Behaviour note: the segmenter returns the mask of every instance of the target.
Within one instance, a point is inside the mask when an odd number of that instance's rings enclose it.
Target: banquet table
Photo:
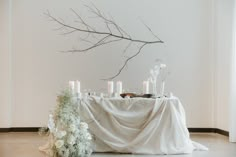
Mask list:
[[[105,98],[93,96],[90,96],[86,98],[78,99],[79,115],[82,121],[88,122],[89,130],[94,137],[94,152],[117,152],[122,153],[145,154],[179,154],[192,153],[193,150],[209,150],[204,146],[191,140],[189,134],[186,124],[185,112],[180,100],[176,97],[172,96],[168,98],[167,97],[157,98]]]

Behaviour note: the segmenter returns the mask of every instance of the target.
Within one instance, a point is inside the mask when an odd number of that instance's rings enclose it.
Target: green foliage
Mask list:
[[[90,133],[88,131],[88,126],[86,122],[81,122],[78,112],[78,103],[77,98],[73,96],[73,94],[68,90],[64,90],[57,98],[57,105],[54,111],[53,115],[49,115],[49,121],[48,125],[49,131],[49,136],[48,140],[50,145],[50,150],[48,154],[51,157],[86,157],[90,156],[92,152],[91,143],[92,138]],[[46,130],[41,128],[41,133]]]

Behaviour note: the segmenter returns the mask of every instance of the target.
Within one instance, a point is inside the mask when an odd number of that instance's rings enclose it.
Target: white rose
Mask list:
[[[166,68],[166,64],[161,64],[160,66],[161,70],[162,68]]]
[[[89,140],[92,140],[92,138],[91,134],[87,132],[86,134],[86,138]]]
[[[66,131],[58,131],[57,133],[56,131],[56,136],[57,138],[61,138],[65,136],[67,134]]]
[[[75,132],[76,128],[76,126],[72,124],[72,125],[69,126],[69,131],[74,132]]]
[[[56,148],[60,148],[64,145],[64,141],[62,140],[57,140],[55,143]]]
[[[81,122],[80,124],[80,128],[83,130],[87,130],[88,128],[88,124],[84,122]]]
[[[55,125],[54,121],[53,116],[51,113],[49,116],[48,127],[51,132],[54,132],[55,130]]]
[[[69,136],[67,139],[67,143],[71,145],[75,144],[75,137],[73,136]]]

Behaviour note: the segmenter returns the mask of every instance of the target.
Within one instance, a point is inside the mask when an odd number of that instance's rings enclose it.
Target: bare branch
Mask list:
[[[132,44],[132,41],[130,41],[126,47],[124,49],[123,54],[125,54],[128,49]]]
[[[90,45],[83,49],[78,49],[74,48],[70,50],[65,51],[61,51],[65,53],[71,52],[69,53],[80,52],[86,52],[92,49],[123,40],[128,42],[127,46],[125,46],[123,50],[123,54],[127,51],[132,44],[136,44],[140,45],[141,43],[141,46],[137,48],[137,52],[134,54],[126,58],[120,69],[118,71],[114,76],[102,80],[108,80],[113,79],[120,75],[123,70],[131,60],[141,53],[142,49],[147,45],[160,43],[164,42],[158,38],[153,32],[150,27],[148,27],[143,21],[143,23],[148,30],[156,39],[157,40],[146,41],[148,40],[136,39],[131,36],[115,22],[114,18],[110,15],[109,19],[93,4],[92,3],[92,7],[85,5],[85,6],[88,10],[90,12],[103,22],[106,30],[101,31],[97,30],[91,25],[82,18],[79,13],[72,9],[71,10],[79,20],[75,21],[80,23],[79,27],[72,24],[67,24],[63,19],[57,18],[51,15],[49,11],[48,11],[44,14],[51,20],[49,21],[53,21],[61,26],[59,29],[63,29],[67,31],[62,35],[66,35],[71,34],[77,32],[83,34],[87,34],[87,36],[82,38],[81,36],[80,39],[81,41],[89,43]],[[94,39],[92,40],[88,40],[92,38]],[[91,41],[95,40],[95,42]]]
[[[81,22],[87,29],[87,30],[91,30],[90,29],[94,31],[97,31],[95,29],[85,22],[81,16],[74,10],[71,8],[71,10],[78,18]]]
[[[79,37],[81,41],[83,41],[92,45],[96,44],[91,41],[87,40],[87,38],[83,38]]]
[[[66,24],[62,22],[56,18],[52,16],[49,14],[48,13],[48,17],[52,18],[52,20],[53,20],[59,24],[67,28],[81,32],[85,32],[94,34],[103,35],[108,35],[112,36],[116,38],[120,38],[126,40],[132,41],[134,42],[145,43],[149,44],[160,43],[164,43],[163,41],[159,40],[152,41],[148,41],[136,39],[134,39],[127,37],[119,36],[121,35],[112,34],[109,32],[105,32],[93,31],[79,28]]]
[[[110,15],[111,19],[112,20],[108,20],[112,23],[110,24],[113,24],[120,34],[122,37],[123,35],[123,33],[121,33],[126,31],[122,31],[124,30],[117,24],[116,23],[113,17]],[[129,35],[128,37],[130,37]]]
[[[73,52],[71,53],[78,52],[85,52],[94,48],[104,45],[114,42],[116,42],[121,40],[123,39],[116,39],[110,40],[106,42],[105,41],[111,36],[106,36],[103,38],[95,44],[87,48],[83,49],[74,49],[66,51],[61,51],[64,52]]]
[[[126,59],[124,63],[121,67],[116,74],[111,77],[103,79],[101,80],[111,80],[115,78],[120,75],[120,74],[127,65],[129,61],[135,57],[139,54],[140,54],[141,51],[144,47],[145,45],[146,47],[147,43],[145,43],[139,48],[138,52],[131,56]]]
[[[154,37],[161,41],[160,38],[156,37],[158,36],[154,34],[150,27],[145,24],[141,18],[140,19],[142,23],[149,31]]]
[[[112,32],[110,28],[108,23],[106,21],[105,23],[107,28],[112,35]]]
[[[71,30],[73,31],[69,31],[61,34],[62,35],[66,35],[71,34],[77,31],[75,30]]]
[[[92,13],[97,17],[103,20],[103,21],[106,25],[109,31],[111,32],[110,29],[109,24],[113,25],[122,37],[123,35],[120,29],[119,28],[119,27],[115,22],[114,20],[111,20],[105,17],[99,9],[93,4],[92,4],[95,9],[94,9],[91,7],[86,5],[86,6],[91,12]]]

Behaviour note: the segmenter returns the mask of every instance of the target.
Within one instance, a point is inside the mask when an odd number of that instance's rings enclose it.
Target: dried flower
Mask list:
[[[167,76],[163,76],[164,74],[164,69],[166,68],[166,64],[164,64],[158,63],[158,64],[154,66],[154,68],[150,70],[150,77],[148,79],[151,84],[152,88],[152,94],[155,96],[157,96],[157,85],[158,79],[160,80],[161,78],[161,81],[164,81],[166,77]]]
[[[87,130],[88,128],[88,124],[84,122],[81,122],[80,124],[80,128],[83,130]]]
[[[92,138],[91,134],[87,132],[86,134],[86,138],[89,140],[92,140]]]
[[[69,127],[69,131],[74,132],[75,132],[76,128],[77,127],[73,124],[72,123]]]
[[[57,140],[55,143],[55,145],[57,149],[61,148],[64,144],[64,141],[62,140]]]
[[[57,131],[55,134],[55,135],[57,138],[61,138],[65,136],[66,135],[66,131]]]
[[[166,64],[161,64],[160,67],[161,69],[166,68]]]

